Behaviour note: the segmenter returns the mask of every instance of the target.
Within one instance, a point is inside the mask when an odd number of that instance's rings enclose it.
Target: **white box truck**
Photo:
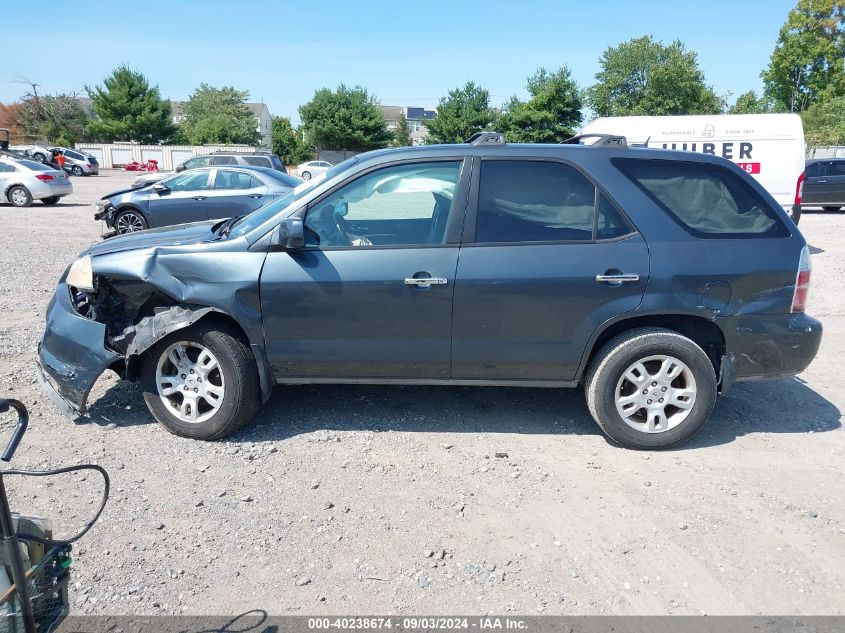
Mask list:
[[[795,203],[805,166],[805,143],[801,118],[795,114],[747,114],[739,115],[635,116],[598,118],[587,125],[582,132],[621,135],[626,137],[629,146],[634,145],[706,153],[720,156],[734,162],[757,180],[775,199],[797,223],[800,217],[800,207]]]

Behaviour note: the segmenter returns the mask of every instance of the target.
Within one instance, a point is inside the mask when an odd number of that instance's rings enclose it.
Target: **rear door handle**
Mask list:
[[[207,197],[205,196],[194,196],[193,199],[199,201],[207,200],[206,199]]]
[[[261,198],[263,194],[249,194],[248,197],[255,199],[257,199]]]
[[[639,274],[632,274],[619,273],[615,274],[604,274],[596,275],[596,282],[604,282],[616,285],[628,282],[639,282]]]
[[[822,184],[827,183],[827,180],[824,180],[821,179],[816,181],[816,182]]]
[[[448,282],[446,278],[438,277],[428,277],[426,278],[405,278],[404,283],[408,285],[420,287],[428,287],[432,285],[446,285]]]

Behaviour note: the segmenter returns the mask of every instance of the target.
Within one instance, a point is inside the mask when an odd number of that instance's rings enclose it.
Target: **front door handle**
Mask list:
[[[823,180],[821,179],[816,181],[817,183],[822,184],[827,183],[827,180]]]
[[[448,282],[446,278],[438,277],[427,277],[423,278],[405,278],[404,284],[419,287],[428,287],[432,285],[446,285]]]
[[[262,197],[262,194],[250,194],[247,196],[254,199],[258,199]]]
[[[604,274],[596,275],[596,282],[605,282],[613,285],[617,285],[628,282],[639,282],[639,275],[637,274],[613,273],[615,274]]]
[[[199,201],[207,200],[206,199],[207,197],[205,196],[194,196],[193,199]]]

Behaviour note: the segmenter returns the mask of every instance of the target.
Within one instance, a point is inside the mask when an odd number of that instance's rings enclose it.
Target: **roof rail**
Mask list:
[[[587,133],[574,136],[561,142],[563,144],[583,144],[582,141],[588,138],[596,138],[597,140],[589,145],[594,147],[601,146],[608,146],[627,147],[627,140],[625,136],[617,135],[594,133]]]
[[[502,144],[506,143],[504,134],[500,133],[484,131],[480,131],[473,134],[466,142],[471,145]]]

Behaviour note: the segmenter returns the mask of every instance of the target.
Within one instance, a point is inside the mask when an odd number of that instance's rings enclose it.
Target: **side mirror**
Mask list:
[[[155,183],[152,188],[153,190],[154,191],[158,193],[162,193],[169,190],[167,186],[165,184],[161,183]]]
[[[185,170],[186,168],[184,164],[180,164],[176,166],[175,171],[177,172],[181,172]]]
[[[290,217],[283,220],[276,232],[273,242],[275,246],[280,246],[286,249],[298,249],[304,247],[305,241],[303,219],[296,217]]]

